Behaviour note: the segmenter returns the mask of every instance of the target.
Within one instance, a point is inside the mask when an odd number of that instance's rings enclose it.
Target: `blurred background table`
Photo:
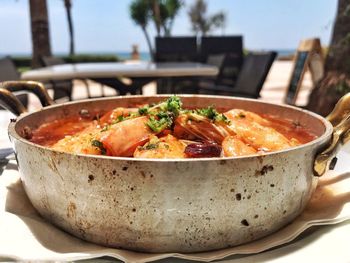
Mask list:
[[[123,95],[128,93],[135,94],[140,94],[142,87],[152,81],[163,78],[195,77],[204,76],[216,76],[218,73],[218,68],[215,66],[205,64],[190,62],[160,62],[156,63],[152,62],[144,62],[138,61],[134,62],[97,63],[65,64],[52,66],[26,71],[21,76],[21,80],[30,80],[48,82],[46,81],[57,80],[90,79],[118,90],[120,95]],[[118,78],[127,78],[131,79],[131,84],[126,84]]]

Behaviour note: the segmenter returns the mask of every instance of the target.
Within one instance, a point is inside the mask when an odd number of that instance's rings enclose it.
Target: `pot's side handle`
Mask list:
[[[333,134],[331,144],[322,152],[317,155],[315,160],[314,167],[314,171],[316,176],[321,176],[330,168],[335,165],[336,159],[335,155],[339,150],[340,146],[350,141],[350,92],[348,94],[342,97],[336,105],[332,112],[326,117],[334,126],[333,130]]]
[[[27,91],[33,93],[38,97],[41,103],[44,107],[47,106],[54,104],[54,102],[50,97],[46,89],[42,83],[33,81],[8,81],[0,83],[0,87],[7,90],[12,91],[10,92]]]
[[[27,111],[26,109],[20,101],[9,91],[3,88],[0,88],[0,105],[17,116]]]

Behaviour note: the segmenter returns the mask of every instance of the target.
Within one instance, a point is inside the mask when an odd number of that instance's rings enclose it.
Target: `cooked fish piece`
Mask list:
[[[144,145],[137,147],[134,153],[134,157],[137,158],[185,158],[186,156],[184,152],[187,144],[179,140],[175,137],[170,134],[164,137],[158,138],[155,136],[151,137],[150,141]]]
[[[92,143],[93,140],[99,140],[101,135],[101,129],[96,120],[93,123],[82,131],[77,133],[73,135],[66,136],[51,146],[52,149],[60,151],[78,154],[94,154],[98,155],[101,154],[101,148],[94,146]]]
[[[132,156],[137,146],[145,144],[153,133],[146,124],[149,118],[145,116],[125,120],[115,124],[102,127],[98,124],[98,121],[94,121],[93,124],[82,131],[72,136],[67,136],[52,146],[53,149],[61,151],[73,153],[96,154],[103,154],[115,156],[127,157]]]

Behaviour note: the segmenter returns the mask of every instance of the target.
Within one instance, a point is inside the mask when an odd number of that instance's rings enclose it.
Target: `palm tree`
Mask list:
[[[160,11],[161,13],[160,7],[161,9],[160,5],[159,0],[152,0],[152,1],[151,5],[150,10],[152,13],[152,17],[156,28],[157,34],[157,36],[160,36],[161,32],[161,26],[162,22],[161,20],[161,16]]]
[[[188,12],[189,17],[192,24],[192,31],[198,36],[200,35],[205,36],[212,31],[217,28],[223,28],[225,25],[226,20],[226,16],[225,13],[221,12],[215,14],[210,16],[207,15],[207,3],[203,0],[196,0],[196,1],[190,8]]]
[[[160,9],[160,13],[164,35],[166,36],[170,36],[174,21],[176,16],[184,5],[183,1],[177,0],[163,0],[165,1],[161,2]]]
[[[152,19],[156,28],[157,36],[170,36],[172,27],[176,16],[183,5],[183,1],[179,0],[134,0],[130,6],[130,14],[132,19],[136,24],[140,26],[145,35],[146,39],[152,59],[154,58],[154,55],[152,45],[147,29],[147,26]]]
[[[152,59],[154,58],[154,55],[152,46],[149,35],[147,30],[147,26],[149,22],[150,18],[149,5],[147,1],[139,0],[135,0],[131,3],[130,8],[130,14],[132,19],[136,24],[140,26],[145,36]]]
[[[307,108],[320,114],[325,116],[332,110],[339,98],[350,91],[350,4],[349,0],[339,0],[335,25],[334,25],[332,38],[325,64],[325,75],[312,91],[309,97],[309,102]]]
[[[73,23],[71,14],[71,10],[72,4],[71,0],[64,0],[64,3],[67,15],[68,24],[69,28],[70,44],[70,51],[69,53],[72,57],[75,53],[75,45],[74,40]]]
[[[32,60],[31,64],[33,68],[41,67],[40,57],[45,56],[51,56],[51,50],[49,34],[49,24],[47,8],[46,0],[29,0],[30,10],[31,29],[32,37]]]

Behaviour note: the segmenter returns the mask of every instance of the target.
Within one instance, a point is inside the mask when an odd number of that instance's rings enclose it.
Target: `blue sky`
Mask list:
[[[227,24],[223,34],[243,34],[245,48],[257,50],[262,49],[295,49],[301,39],[312,37],[320,37],[323,45],[328,45],[330,38],[335,16],[337,0],[208,0],[208,14],[223,10],[227,16]],[[75,31],[76,47],[77,53],[131,51],[131,44],[138,44],[141,51],[147,51],[147,46],[141,29],[134,24],[129,15],[130,0],[72,0],[73,4],[72,12]],[[31,53],[31,42],[28,0],[0,0],[0,54]],[[68,53],[68,29],[63,0],[47,0],[49,9],[50,30],[51,44],[54,53]],[[172,33],[174,35],[191,35],[191,28],[187,12],[188,8],[195,0],[185,0],[185,7],[176,19]],[[153,37],[155,33],[152,23],[148,29]],[[223,30],[218,30],[214,35],[221,35]]]

